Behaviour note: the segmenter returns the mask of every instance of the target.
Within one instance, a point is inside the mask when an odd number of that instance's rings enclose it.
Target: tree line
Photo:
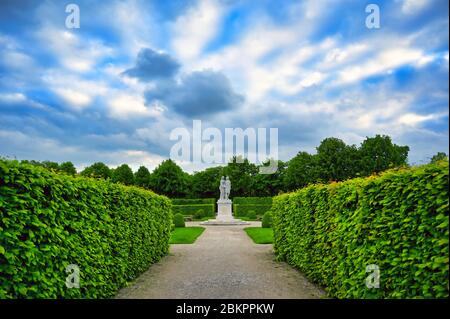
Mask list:
[[[143,165],[135,173],[126,163],[112,169],[102,162],[94,163],[78,173],[72,162],[65,162],[60,164],[49,161],[40,162],[34,161],[21,161],[45,167],[52,170],[73,175],[77,174],[94,178],[109,179],[114,182],[142,187],[173,198],[199,198],[218,197],[220,176],[228,175],[232,183],[232,196],[273,196],[283,192],[288,192],[315,183],[326,183],[334,181],[341,181],[352,178],[368,176],[395,167],[407,166],[409,147],[394,144],[389,136],[383,135],[377,135],[373,137],[367,137],[360,146],[348,145],[340,139],[332,137],[324,139],[316,149],[316,154],[301,151],[294,157],[286,162],[278,160],[278,168],[275,174],[259,174],[260,166],[268,165],[269,161],[260,165],[255,164],[242,157],[233,157],[227,165],[208,168],[191,174],[185,172],[175,162],[170,159],[164,161],[151,172]],[[431,162],[448,159],[445,153],[440,152],[431,158]]]

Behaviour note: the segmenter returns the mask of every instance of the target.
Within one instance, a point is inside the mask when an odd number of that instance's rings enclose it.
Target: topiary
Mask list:
[[[177,227],[185,227],[185,225],[184,216],[180,213],[178,213],[174,215],[173,222],[176,228]]]
[[[263,215],[262,220],[262,228],[271,228],[272,226],[272,215],[271,211],[268,211]]]
[[[194,214],[194,219],[203,219],[201,218],[205,217],[205,213],[203,209],[198,209]]]
[[[252,220],[256,220],[257,218],[256,212],[253,210],[249,210],[246,215],[247,218]]]

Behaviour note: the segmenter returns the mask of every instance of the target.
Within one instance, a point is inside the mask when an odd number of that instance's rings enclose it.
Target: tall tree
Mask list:
[[[232,184],[231,193],[233,197],[240,196],[251,196],[253,192],[252,191],[252,179],[258,171],[258,167],[254,164],[249,162],[247,158],[243,158],[242,156],[234,156],[227,165],[224,169],[224,174],[230,178]]]
[[[446,153],[442,152],[439,152],[433,156],[430,161],[430,163],[435,163],[441,161],[448,161],[448,157]]]
[[[407,164],[407,159],[409,150],[409,146],[400,146],[392,143],[391,138],[385,135],[377,135],[374,137],[368,137],[364,140],[359,149],[361,171],[362,175],[367,176],[373,173],[377,173],[386,170],[390,168],[402,166]]]
[[[195,198],[211,198],[209,197],[218,198],[219,196],[219,189],[220,179],[223,174],[224,167],[218,166],[220,167],[216,167],[206,168],[205,170],[194,173],[191,178],[191,187],[190,197]]]
[[[150,186],[150,179],[151,175],[148,169],[144,166],[140,166],[136,173],[134,177],[135,185],[145,188],[149,188]]]
[[[306,152],[299,152],[296,156],[289,161],[284,178],[284,185],[287,190],[293,190],[307,186],[308,184],[316,182],[318,178],[317,156],[310,154]]]
[[[157,193],[165,195],[169,197],[175,198],[180,197],[185,197],[189,193],[188,184],[189,179],[189,175],[182,170],[175,162],[170,159],[164,161],[152,172],[150,181],[150,185],[151,189]]]
[[[262,174],[260,170],[261,167],[270,165],[270,159],[258,166],[258,171],[252,178],[252,184],[251,188],[248,192],[253,196],[275,196],[280,192],[285,190],[284,183],[284,179],[285,177],[287,164],[280,160],[277,161],[277,166],[276,171],[269,174]]]
[[[47,168],[51,170],[58,171],[59,169],[59,164],[57,162],[49,161],[43,161],[42,164],[45,168]]]
[[[81,175],[89,177],[106,179],[111,178],[111,170],[108,166],[101,162],[97,162],[87,167],[81,172]]]
[[[334,181],[341,181],[356,176],[358,169],[358,151],[355,145],[350,146],[346,145],[343,141],[337,138],[331,137],[323,140],[317,148],[317,179],[323,182]]]
[[[75,175],[77,172],[75,167],[73,163],[69,161],[68,162],[64,162],[59,165],[59,171],[66,173],[70,175]]]
[[[134,175],[132,170],[127,164],[123,164],[113,170],[112,175],[112,181],[117,183],[121,183],[125,185],[133,185],[134,183]]]

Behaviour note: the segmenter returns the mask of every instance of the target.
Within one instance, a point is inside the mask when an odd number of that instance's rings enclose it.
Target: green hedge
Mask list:
[[[268,211],[271,209],[271,205],[245,205],[233,204],[233,214],[237,217],[246,217],[248,213],[248,212],[253,211],[258,215],[262,216],[263,215]]]
[[[213,198],[203,198],[193,199],[177,198],[173,198],[175,199],[171,199],[173,205],[190,205],[209,204],[215,204],[216,202],[217,201]]]
[[[192,204],[190,205],[174,205],[173,204],[172,209],[174,213],[180,213],[186,216],[187,215],[194,215],[199,209],[203,209],[204,213],[205,213],[205,217],[207,216],[214,217],[215,215],[215,204]]]
[[[307,277],[326,287],[330,295],[339,298],[448,298],[449,294],[448,276],[449,272],[449,198],[448,162],[406,169],[389,171],[381,175],[326,185],[313,185],[292,193],[275,197],[273,207],[274,248],[278,257],[299,268]],[[366,272],[366,267],[371,264],[378,265],[380,272],[380,288],[366,288],[366,279],[372,271]]]
[[[271,206],[272,204],[272,197],[235,197],[233,199],[232,198],[233,204],[240,205],[266,205]]]
[[[136,277],[168,252],[171,225],[172,220],[170,199],[136,187],[129,187],[100,180],[56,174],[42,168],[12,161],[0,160],[0,298],[104,298],[114,296],[117,290]],[[65,281],[67,276],[66,267],[70,264],[76,264],[80,270],[80,288],[66,288]]]
[[[231,200],[233,200],[233,214],[237,217],[247,217],[248,211],[254,211],[258,215],[262,216],[265,213],[270,210],[272,203],[272,197],[235,197]]]

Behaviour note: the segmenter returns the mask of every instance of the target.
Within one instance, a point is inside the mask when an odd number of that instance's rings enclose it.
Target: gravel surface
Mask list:
[[[204,233],[192,245],[171,245],[170,254],[154,265],[127,287],[119,291],[116,298],[184,298],[188,299],[207,298],[217,299],[226,298],[247,298],[251,299],[278,298],[320,298],[326,296],[323,291],[311,283],[299,272],[284,262],[276,262],[271,245],[258,245],[253,243],[243,230],[244,226],[206,226]],[[251,222],[252,226],[260,226],[260,222]],[[191,222],[186,226],[195,226],[199,224]]]

